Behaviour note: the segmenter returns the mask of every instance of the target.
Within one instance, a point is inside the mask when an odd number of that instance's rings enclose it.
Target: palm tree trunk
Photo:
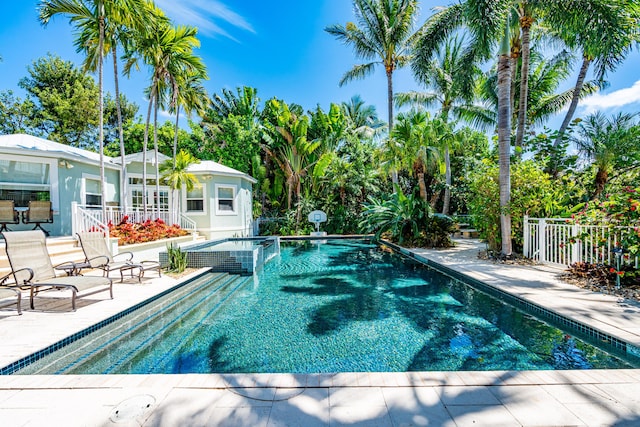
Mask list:
[[[103,222],[106,222],[106,185],[104,159],[104,111],[103,88],[103,55],[104,33],[104,18],[102,15],[99,20],[99,56],[98,60],[99,88],[99,147],[100,169],[101,193],[101,204],[102,218]]]
[[[142,191],[143,209],[143,214],[146,220],[147,212],[147,158],[148,143],[149,129],[154,98],[155,86],[155,81],[154,81],[150,95],[148,111],[147,114],[145,130],[143,140],[143,155],[142,159],[143,165]]]
[[[180,111],[180,107],[179,103],[176,107],[176,118],[174,134],[173,149],[173,165],[175,169],[176,163],[177,148],[178,138],[179,115]]]
[[[121,175],[120,202],[124,215],[127,211],[127,203],[128,195],[127,188],[126,165],[124,159],[125,155],[125,151],[122,120],[121,103],[119,89],[119,85],[117,61],[117,49],[115,43],[112,49],[114,72],[114,86],[116,102],[116,106],[118,126],[119,135],[120,153],[122,161],[121,168]]]
[[[422,172],[421,172],[417,174],[418,183],[420,196],[425,202],[428,202],[428,198],[425,181],[424,176],[426,175]]]
[[[174,134],[173,149],[173,167],[175,170],[176,164],[177,149],[178,137],[179,116],[180,110],[180,106],[179,103],[176,107],[176,118]],[[180,212],[179,210],[176,210],[176,206],[178,199],[177,195],[177,191],[172,191],[171,194],[172,199],[171,201],[172,205],[171,214],[172,215],[171,222],[176,224],[176,219],[179,218]]]
[[[520,95],[518,111],[518,119],[515,146],[518,158],[522,157],[522,149],[527,120],[529,68],[530,62],[530,27],[533,21],[531,17],[522,17],[520,21],[522,34],[522,60],[520,82]]]
[[[386,70],[387,81],[387,85],[388,107],[388,129],[390,135],[393,127],[393,82],[392,78],[393,76],[393,72],[390,68]]]
[[[553,147],[557,148],[562,140],[564,133],[568,127],[572,119],[578,104],[588,69],[590,65],[591,61],[587,56],[584,56],[582,65],[577,79],[572,98],[569,108],[562,123],[555,141]]]
[[[499,153],[499,180],[501,236],[502,244],[502,255],[506,256],[510,256],[512,252],[511,237],[510,192],[510,142],[511,128],[510,121],[511,117],[510,108],[510,80],[511,76],[510,69],[510,57],[506,54],[501,54],[499,58],[498,67],[498,131]]]
[[[443,208],[442,212],[445,216],[449,214],[450,205],[451,191],[450,192],[452,182],[451,169],[450,154],[448,145],[446,145],[444,154],[445,160],[445,188],[444,193]]]
[[[159,106],[158,103],[158,96],[156,96],[154,103],[154,152],[155,174],[155,190],[154,201],[157,215],[156,218],[160,218],[160,195],[159,180],[158,149],[157,126],[157,119]]]

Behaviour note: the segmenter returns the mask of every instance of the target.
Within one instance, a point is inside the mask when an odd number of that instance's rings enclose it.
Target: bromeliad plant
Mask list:
[[[109,233],[110,237],[118,238],[118,244],[122,245],[147,242],[167,238],[178,237],[188,235],[187,231],[180,228],[178,224],[169,225],[159,218],[153,221],[151,219],[141,223],[131,223],[128,216],[124,216],[121,221],[116,225],[109,223]]]

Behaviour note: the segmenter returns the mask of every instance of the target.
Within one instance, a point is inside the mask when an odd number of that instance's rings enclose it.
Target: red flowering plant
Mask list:
[[[592,245],[592,251],[603,254],[603,249],[613,249],[616,258],[615,265],[609,267],[609,273],[614,281],[616,276],[626,278],[625,283],[631,283],[640,280],[640,271],[636,267],[636,261],[640,255],[640,189],[628,186],[615,194],[609,194],[599,203],[587,204],[581,212],[572,216],[572,221],[579,225],[597,225],[603,227],[601,232],[595,238],[587,229],[570,242],[574,243],[579,240]]]
[[[155,220],[147,220],[141,223],[130,223],[128,216],[124,216],[120,222],[116,226],[109,222],[109,233],[110,237],[118,238],[118,244],[122,245],[147,242],[161,239],[184,236],[188,234],[187,230],[181,229],[178,224],[169,225],[159,218]]]

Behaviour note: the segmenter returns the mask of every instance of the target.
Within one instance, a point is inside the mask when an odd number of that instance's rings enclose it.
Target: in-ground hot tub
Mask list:
[[[251,238],[230,238],[200,243],[181,247],[181,250],[187,254],[187,267],[198,268],[210,268],[214,272],[224,272],[245,275],[251,275],[257,270],[261,268],[264,263],[280,253],[280,242],[278,237],[253,237]],[[159,253],[159,261],[163,267],[169,265],[168,251],[163,251]]]

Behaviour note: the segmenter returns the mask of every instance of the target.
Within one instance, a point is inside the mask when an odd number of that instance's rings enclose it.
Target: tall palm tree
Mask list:
[[[441,117],[446,124],[451,113],[457,118],[473,117],[477,121],[482,121],[483,115],[476,114],[480,109],[470,104],[474,101],[475,91],[468,89],[475,79],[482,72],[473,64],[469,65],[464,61],[465,49],[464,38],[456,36],[444,41],[435,51],[432,58],[428,60],[424,55],[416,56],[412,62],[412,69],[416,79],[426,87],[434,90],[428,93],[418,92],[400,93],[395,96],[397,105],[413,104],[429,107],[439,103]],[[445,143],[444,148],[445,176],[445,189],[442,214],[448,214],[450,204],[451,172],[450,145]]]
[[[196,176],[188,171],[188,167],[201,161],[194,157],[189,153],[185,151],[181,151],[172,158],[162,163],[159,168],[163,181],[167,183],[172,192],[173,203],[174,209],[172,212],[172,222],[176,222],[175,212],[181,212],[180,205],[180,198],[176,196],[178,191],[184,187],[187,192],[192,191],[200,185]]]
[[[441,43],[460,29],[467,28],[470,46],[464,59],[467,64],[471,64],[488,59],[498,53],[498,111],[497,118],[500,173],[500,193],[502,252],[504,256],[510,256],[512,251],[511,238],[511,219],[509,213],[510,191],[510,148],[511,126],[511,69],[509,28],[511,24],[513,3],[509,0],[466,0],[442,9],[431,17],[420,30],[416,48],[416,56],[423,55],[428,61]]]
[[[177,153],[177,147],[179,126],[180,108],[183,107],[189,118],[194,110],[201,116],[204,114],[209,103],[209,99],[206,91],[202,83],[203,80],[208,78],[206,74],[202,75],[192,71],[188,71],[183,75],[178,75],[179,80],[178,89],[178,96],[174,98],[175,102],[171,106],[172,111],[175,111],[176,119],[174,133],[173,151],[174,163]]]
[[[387,80],[388,118],[388,127],[391,131],[393,124],[393,72],[407,64],[410,57],[410,47],[414,21],[416,17],[418,6],[418,0],[353,0],[357,24],[350,22],[345,25],[336,24],[325,28],[325,30],[346,44],[353,46],[356,56],[370,62],[356,65],[343,76],[340,82],[340,86],[355,79],[360,79],[370,75],[380,63],[384,67]]]
[[[140,35],[136,40],[136,48],[134,52],[147,64],[152,68],[151,83],[148,90],[149,96],[149,104],[143,142],[143,192],[146,196],[146,154],[148,147],[149,128],[152,110],[154,113],[154,157],[154,162],[156,170],[156,198],[159,198],[159,181],[157,135],[157,112],[164,100],[163,97],[170,93],[174,99],[179,92],[177,87],[179,83],[178,77],[182,73],[193,72],[198,74],[205,75],[205,68],[200,57],[193,54],[193,48],[198,47],[197,31],[195,27],[184,26],[174,27],[161,19],[150,31]],[[137,63],[138,58],[135,54],[129,56],[125,69],[128,73]],[[151,6],[150,12],[155,16],[163,16],[162,11]],[[159,199],[155,199],[155,205],[159,213]],[[144,209],[146,215],[146,200],[145,198]]]
[[[640,34],[640,9],[637,5],[637,0],[577,0],[570,2],[556,2],[559,13],[551,15],[545,18],[549,27],[550,32],[565,43],[569,48],[581,51],[582,55],[582,64],[577,77],[572,99],[553,146],[558,147],[575,113],[590,64],[595,63],[595,74],[597,79],[604,79],[607,73],[615,69],[619,64],[623,62],[633,45],[638,42]]]
[[[121,100],[119,86],[118,55],[117,50],[119,45],[129,49],[133,33],[143,30],[154,17],[144,13],[146,9],[146,0],[128,0],[122,1],[119,8],[114,8],[105,24],[104,41],[104,55],[111,51],[113,65],[114,85],[118,131],[121,158],[125,157],[124,132],[122,118]],[[90,20],[85,22],[81,33],[75,43],[78,48],[94,52],[99,44],[99,33],[95,21]],[[127,198],[126,165],[124,160],[121,164],[121,204],[123,211],[127,212]],[[85,62],[85,69],[95,72],[98,66],[98,56],[96,52],[89,53]]]
[[[618,164],[630,164],[634,155],[640,154],[640,149],[637,145],[640,127],[635,120],[637,114],[630,114],[620,113],[608,119],[601,111],[586,117],[578,126],[575,134],[570,139],[576,146],[581,156],[596,168],[596,175],[594,181],[594,191],[590,199],[595,199],[602,193],[614,166]]]
[[[103,219],[106,215],[106,203],[104,190],[106,187],[104,161],[104,132],[103,128],[104,118],[103,85],[103,67],[105,28],[107,20],[114,16],[115,10],[123,2],[100,0],[44,0],[39,3],[39,18],[41,23],[46,26],[54,15],[68,15],[71,23],[81,32],[83,27],[92,26],[97,29],[98,49],[89,49],[85,46],[80,47],[89,55],[95,55],[97,59],[99,95],[99,147],[100,169],[100,178],[102,195],[101,200],[101,207]],[[87,63],[93,63],[91,59],[87,59]]]

